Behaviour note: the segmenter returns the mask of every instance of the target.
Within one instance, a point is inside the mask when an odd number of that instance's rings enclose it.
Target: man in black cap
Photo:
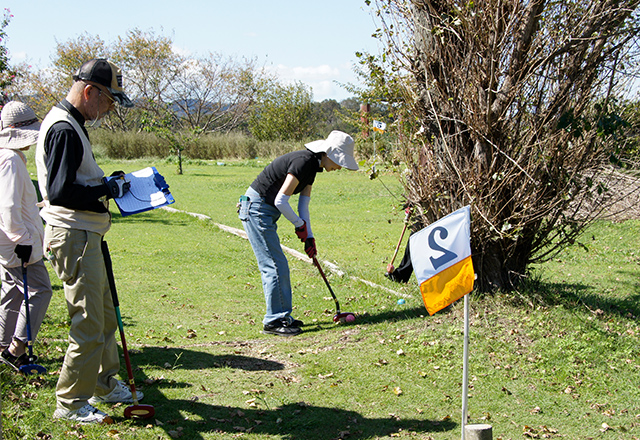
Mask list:
[[[40,215],[46,221],[44,245],[53,268],[63,284],[70,317],[69,344],[56,388],[57,406],[54,417],[82,423],[112,423],[112,418],[92,405],[98,403],[132,402],[131,392],[124,382],[114,379],[120,367],[115,336],[117,321],[108,283],[102,251],[102,240],[112,223],[107,199],[120,197],[129,189],[122,170],[112,173],[115,178],[107,179],[95,160],[87,132],[84,126],[86,121],[98,121],[114,108],[116,102],[126,108],[134,105],[123,91],[121,70],[106,59],[94,59],[83,64],[73,77],[74,83],[65,98],[49,112],[42,123],[36,150],[36,162],[39,185],[44,200]],[[137,392],[138,401],[143,393]]]

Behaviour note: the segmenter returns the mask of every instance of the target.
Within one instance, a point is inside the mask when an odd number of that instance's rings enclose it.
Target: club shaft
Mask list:
[[[328,288],[333,298],[336,305],[336,314],[340,314],[340,308],[338,300],[331,287],[316,257],[313,257],[313,261],[314,265],[318,268],[320,274]]]
[[[27,337],[27,345],[30,358],[33,356],[33,343],[31,331],[30,310],[29,298],[28,285],[28,277],[26,263],[22,263],[23,286],[26,323]]]
[[[138,404],[132,369],[129,355],[127,347],[123,324],[119,307],[119,303],[113,271],[112,262],[108,246],[106,241],[102,241],[102,248],[106,271],[109,285],[115,310],[123,351],[128,377],[134,405]]]
[[[392,258],[390,263],[392,266],[398,253],[405,233],[407,228],[407,223],[405,222],[401,235],[396,247]]]

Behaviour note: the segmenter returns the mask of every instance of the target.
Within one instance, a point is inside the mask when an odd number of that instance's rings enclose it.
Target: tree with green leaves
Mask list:
[[[3,17],[0,23],[0,90],[2,90],[2,104],[7,100],[5,91],[13,82],[16,76],[16,71],[9,64],[9,59],[8,50],[6,46],[6,40],[7,36],[6,29],[12,17],[10,10],[5,7]]]
[[[256,83],[256,93],[255,100],[252,106],[248,127],[252,135],[259,140],[289,140],[300,141],[309,137],[312,129],[310,118],[312,110],[312,93],[309,87],[300,82],[285,84],[273,78],[264,78]]]
[[[526,276],[529,264],[552,257],[556,251],[573,242],[591,221],[604,213],[613,199],[626,195],[607,192],[612,172],[608,162],[624,122],[616,114],[615,97],[622,93],[625,79],[639,74],[638,49],[640,26],[637,0],[598,0],[553,2],[544,0],[489,0],[481,2],[461,2],[454,0],[378,0],[372,3],[381,23],[380,34],[387,48],[375,64],[378,79],[398,85],[404,110],[402,153],[408,170],[404,176],[405,195],[425,225],[465,205],[472,205],[472,249],[479,290],[512,289]]]

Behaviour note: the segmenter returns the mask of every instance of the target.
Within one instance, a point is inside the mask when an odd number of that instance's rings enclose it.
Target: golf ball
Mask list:
[[[346,322],[354,322],[355,320],[355,316],[350,314],[351,315],[347,315],[345,319]]]
[[[405,302],[405,299],[401,299],[403,298],[397,300],[397,304],[401,305],[405,304],[406,300]]]

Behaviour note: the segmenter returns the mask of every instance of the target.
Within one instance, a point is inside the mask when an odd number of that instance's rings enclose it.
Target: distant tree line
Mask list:
[[[10,70],[6,50],[0,53],[0,65],[5,77],[11,72],[11,81],[3,82],[2,86],[6,99],[19,99],[27,103],[42,117],[65,96],[72,82],[72,75],[83,62],[96,57],[108,58],[123,70],[125,91],[136,103],[135,108],[127,109],[118,107],[102,121],[101,128],[112,133],[150,133],[161,139],[178,155],[192,142],[202,136],[235,133],[240,133],[260,141],[303,141],[327,136],[331,130],[341,130],[355,135],[361,131],[360,102],[355,97],[339,102],[334,100],[314,101],[311,87],[300,82],[286,83],[270,72],[255,59],[211,53],[201,56],[184,56],[173,51],[173,38],[146,31],[133,29],[109,44],[98,36],[85,33],[73,39],[58,43],[48,68],[36,70],[26,64],[17,65]],[[2,28],[3,32],[11,17],[7,14]]]

